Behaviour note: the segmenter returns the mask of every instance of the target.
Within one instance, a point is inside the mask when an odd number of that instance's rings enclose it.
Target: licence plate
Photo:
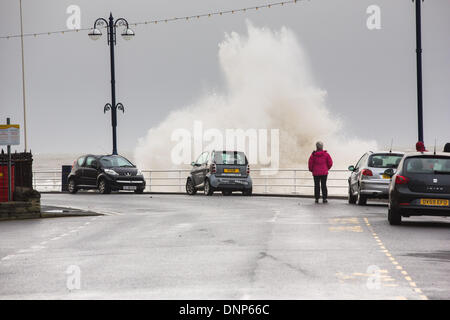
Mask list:
[[[137,187],[135,186],[123,186],[123,190],[136,190]]]
[[[383,174],[382,177],[384,179],[390,179],[392,178],[388,175]]]
[[[437,199],[420,199],[420,203],[421,205],[430,206],[449,206],[449,200]]]
[[[239,173],[239,169],[224,169],[224,173]]]

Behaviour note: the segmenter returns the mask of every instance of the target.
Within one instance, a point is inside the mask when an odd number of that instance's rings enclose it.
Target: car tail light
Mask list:
[[[247,175],[251,174],[250,173],[250,167],[251,166],[247,165]]]
[[[367,176],[373,176],[373,174],[371,170],[369,169],[366,169],[362,170],[362,175]]]
[[[215,174],[216,172],[216,164],[214,163],[211,164],[211,169],[210,169],[212,174]]]
[[[399,175],[397,175],[395,180],[395,184],[407,184],[409,182],[409,178]]]

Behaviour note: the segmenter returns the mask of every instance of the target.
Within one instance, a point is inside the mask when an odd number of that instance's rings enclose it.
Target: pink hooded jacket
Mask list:
[[[314,151],[311,155],[309,159],[308,166],[309,164],[309,171],[311,171],[313,175],[313,176],[317,176],[328,175],[328,170],[332,168],[333,162],[331,156],[326,152],[328,151]]]

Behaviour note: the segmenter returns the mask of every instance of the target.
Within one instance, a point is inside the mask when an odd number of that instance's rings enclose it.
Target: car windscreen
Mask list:
[[[245,165],[247,164],[247,160],[245,155],[243,152],[231,151],[216,151],[214,154],[214,161],[216,164],[223,165],[229,164],[238,165]]]
[[[115,167],[134,167],[134,165],[125,158],[124,158],[120,156],[116,156],[112,155],[113,156],[105,156],[101,157],[100,161],[102,166],[106,168]]]
[[[404,166],[406,173],[416,173],[439,174],[450,174],[450,157],[441,157],[435,156],[437,157],[412,157],[405,159]]]
[[[400,154],[387,153],[385,154],[373,154],[369,157],[368,161],[368,165],[369,167],[378,168],[397,168],[403,156],[404,155]]]

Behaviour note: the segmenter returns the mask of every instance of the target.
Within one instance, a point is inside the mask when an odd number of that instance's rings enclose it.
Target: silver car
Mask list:
[[[388,198],[389,194],[389,186],[392,175],[385,174],[386,169],[392,169],[396,170],[400,162],[404,155],[402,152],[374,152],[370,151],[363,155],[357,163],[356,165],[349,166],[348,170],[352,172],[348,180],[349,184],[348,191],[348,201],[352,204],[365,205],[368,198]]]

